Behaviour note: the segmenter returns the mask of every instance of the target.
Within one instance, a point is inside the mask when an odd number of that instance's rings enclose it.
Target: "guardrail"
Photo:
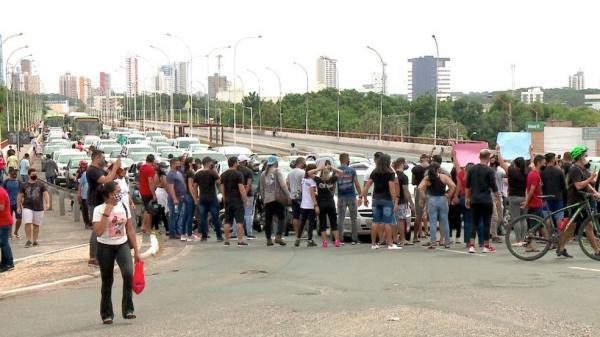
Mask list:
[[[51,184],[46,181],[40,180],[45,184],[47,188],[50,195],[49,202],[49,210],[53,210],[53,195],[58,195],[58,200],[59,216],[66,216],[66,209],[65,202],[69,202],[73,201],[73,222],[80,222],[81,218],[80,205],[77,199],[77,194],[75,191],[65,188],[59,186],[54,184]]]

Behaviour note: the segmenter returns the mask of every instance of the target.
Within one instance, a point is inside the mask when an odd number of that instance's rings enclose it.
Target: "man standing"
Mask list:
[[[0,188],[0,252],[1,256],[0,265],[0,273],[9,271],[14,269],[14,262],[9,238],[13,221],[11,211],[10,202],[8,194],[4,188]]]
[[[153,154],[147,154],[146,161],[139,169],[139,189],[144,207],[144,211],[142,225],[142,231],[147,232],[152,228],[152,214],[149,212],[152,206],[152,202],[156,202],[156,172],[154,166],[155,158]]]
[[[546,200],[550,212],[554,212],[558,211],[564,207],[563,195],[566,195],[566,183],[564,171],[556,165],[556,155],[553,153],[548,153],[545,155],[546,167],[541,173],[542,189],[544,195],[552,195],[553,197]],[[564,211],[556,213],[553,217],[553,221],[557,227],[564,217]]]
[[[239,155],[238,158],[239,167],[238,169],[243,176],[244,185],[249,202],[245,204],[244,211],[244,218],[245,228],[247,239],[251,240],[255,239],[252,232],[253,226],[254,191],[252,190],[253,178],[253,171],[247,167],[250,158],[245,155]],[[237,237],[238,233],[235,227],[233,229],[233,236]]]
[[[2,187],[8,192],[10,204],[10,208],[11,216],[14,212],[16,218],[15,227],[13,234],[14,238],[20,239],[19,230],[21,226],[21,216],[20,212],[17,212],[17,206],[18,196],[20,192],[22,183],[17,179],[17,171],[13,169],[9,171],[9,178],[3,182]]]
[[[27,239],[25,246],[27,248],[39,245],[38,240],[40,228],[43,221],[44,211],[48,208],[49,202],[49,194],[44,184],[37,180],[37,170],[31,167],[28,171],[28,181],[22,185],[18,198],[17,205],[17,212],[22,213],[22,220],[25,224],[25,231]]]
[[[540,173],[542,168],[545,164],[545,158],[541,155],[536,155],[533,161],[534,165],[534,169],[529,172],[527,176],[525,201],[521,205],[521,209],[528,209],[528,214],[532,214],[544,219],[543,208],[543,202],[540,196],[542,192],[542,182]],[[531,242],[526,251],[529,252],[534,252],[537,250],[533,247],[534,242]],[[548,234],[543,226],[540,230],[545,238],[548,238]],[[531,224],[529,222],[527,227],[531,228]]]
[[[232,157],[228,159],[229,169],[221,175],[221,188],[223,195],[223,199],[225,210],[224,218],[225,246],[229,246],[230,228],[235,220],[238,233],[243,233],[244,211],[245,207],[249,202],[248,198],[246,194],[246,190],[242,173],[238,171],[239,164],[237,158]],[[247,246],[248,244],[244,241],[242,235],[238,235],[237,240],[237,246]]]
[[[176,158],[170,159],[170,170],[167,174],[166,178],[167,182],[168,203],[169,211],[169,230],[170,238],[175,239],[181,239],[182,225],[183,199],[186,192],[185,181],[183,176],[179,169],[180,167],[180,161]]]
[[[112,169],[107,176],[104,170],[107,164],[103,152],[99,150],[93,150],[91,157],[92,161],[86,172],[86,178],[88,185],[88,195],[87,202],[89,219],[93,219],[94,208],[103,203],[102,197],[98,196],[98,187],[115,179],[117,171],[121,165],[120,159],[117,159],[113,165]],[[97,244],[97,238],[95,233],[92,229],[90,240],[90,249],[89,253],[90,257],[88,263],[93,265],[97,264],[96,258]]]
[[[29,159],[29,155],[30,154],[26,153],[21,161],[19,165],[19,169],[21,177],[21,181],[23,182],[27,182],[28,180],[28,172],[30,165]]]
[[[302,233],[298,234],[299,229],[300,225],[301,203],[301,196],[302,180],[305,175],[305,167],[306,165],[304,157],[297,157],[294,169],[287,175],[287,183],[290,194],[292,199],[291,203],[292,213],[292,224],[294,231],[298,237],[301,237]]]
[[[298,154],[297,148],[295,147],[295,143],[291,143],[290,154],[290,156],[297,156]]]
[[[7,161],[6,165],[9,171],[12,169],[16,171],[18,168],[18,158],[16,155],[15,150],[11,148],[7,152]]]
[[[337,188],[338,194],[337,205],[338,225],[339,237],[343,242],[344,226],[344,222],[346,215],[346,211],[350,212],[351,224],[352,245],[359,244],[358,235],[357,208],[357,201],[356,196],[361,194],[361,187],[355,169],[348,166],[349,164],[349,157],[348,153],[343,153],[338,156],[341,164],[339,170],[343,172],[337,176]]]
[[[494,171],[489,166],[491,152],[487,149],[480,150],[480,163],[472,167],[468,172],[466,182],[466,207],[471,209],[473,224],[483,223],[484,230],[483,237],[484,244],[483,253],[493,253],[497,250],[490,243],[490,233],[491,219],[493,212],[493,204],[492,195],[498,192]],[[478,226],[474,225],[471,228],[471,233],[465,233],[466,236],[470,234],[469,253],[476,253],[474,244]]]
[[[47,155],[46,157],[46,161],[44,163],[44,169],[46,180],[47,182],[51,184],[55,184],[55,180],[57,175],[58,175],[58,168],[56,162],[53,160],[51,155]]]
[[[208,214],[210,213],[212,222],[214,227],[218,242],[223,241],[221,229],[221,225],[219,215],[219,203],[216,191],[216,184],[220,183],[220,178],[217,172],[214,168],[214,161],[209,157],[205,157],[202,161],[203,169],[197,172],[194,178],[194,184],[192,194],[196,202],[199,206],[200,225],[201,241],[207,241],[208,237]]]
[[[413,167],[411,171],[412,175],[411,183],[414,187],[414,194],[415,198],[414,202],[415,206],[415,218],[414,231],[413,242],[415,243],[419,242],[419,238],[423,224],[424,207],[422,206],[426,204],[426,200],[421,202],[421,195],[418,190],[418,187],[423,179],[424,179],[426,170],[429,165],[429,156],[426,154],[421,154],[419,163]]]

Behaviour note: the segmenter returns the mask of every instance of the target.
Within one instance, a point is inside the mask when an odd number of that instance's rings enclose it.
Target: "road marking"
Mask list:
[[[10,296],[11,295],[15,295],[26,292],[38,290],[58,285],[75,282],[96,278],[100,273],[99,271],[93,273],[64,279],[50,282],[31,286],[27,286],[23,287],[0,292],[0,297]]]
[[[587,268],[579,267],[567,267],[570,269],[578,270],[589,271],[600,272],[600,269]]]
[[[461,251],[449,249],[437,249],[438,251],[456,253],[468,255],[472,255],[477,256],[484,257],[486,256],[485,254],[475,253],[470,253],[465,251]]]
[[[78,248],[83,247],[89,245],[89,243],[85,243],[87,244],[83,244],[62,248],[58,249],[38,254],[36,254],[28,256],[22,258],[14,259],[15,262],[18,262],[33,258],[44,256],[64,251]]]

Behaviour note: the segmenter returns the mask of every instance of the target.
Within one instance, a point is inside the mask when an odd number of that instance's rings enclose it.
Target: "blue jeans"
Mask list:
[[[207,238],[208,234],[208,214],[210,213],[215,230],[216,235],[218,239],[222,239],[221,225],[219,215],[219,204],[217,200],[200,200],[199,204],[200,222],[200,231],[203,238]]]
[[[392,200],[384,199],[373,199],[372,203],[373,221],[374,224],[379,224],[392,225],[396,223],[394,214],[393,210],[394,206]]]
[[[0,227],[0,252],[1,254],[0,267],[6,267],[13,266],[14,264],[12,252],[10,245],[10,240],[9,238],[12,226],[9,225],[7,226]]]
[[[171,198],[168,199],[169,215],[169,233],[172,238],[178,235],[182,235],[183,202],[180,201],[176,207]]]
[[[245,231],[247,236],[252,236],[253,223],[254,197],[249,195],[248,200],[248,204],[244,204],[244,221]],[[237,226],[233,226],[233,236],[237,236]]]
[[[195,203],[190,193],[186,193],[184,197],[183,204],[184,205],[182,218],[181,223],[182,221],[182,234],[190,236],[192,235],[193,223],[193,218],[195,210]]]
[[[56,176],[46,176],[46,181],[51,184],[55,184],[55,180]]]
[[[548,208],[549,212],[555,212],[563,208],[564,207],[564,203],[562,199],[549,199],[546,201]],[[555,226],[558,226],[563,219],[564,217],[564,210],[553,215],[553,219]]]
[[[445,196],[434,196],[430,195],[428,198],[428,215],[430,228],[431,242],[434,243],[436,242],[436,236],[437,222],[439,221],[440,225],[443,229],[444,235],[444,244],[450,244],[450,234],[448,216],[449,209],[448,200]]]

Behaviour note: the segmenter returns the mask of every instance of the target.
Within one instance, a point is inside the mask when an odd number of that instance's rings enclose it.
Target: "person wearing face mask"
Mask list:
[[[93,219],[93,212],[94,208],[102,203],[102,198],[98,194],[98,188],[102,185],[114,180],[121,165],[120,159],[116,160],[113,165],[111,171],[107,173],[104,169],[107,165],[104,155],[104,152],[99,150],[93,150],[91,157],[92,161],[86,172],[86,176],[89,187],[87,203],[90,219]],[[89,260],[87,264],[97,265],[96,257],[97,243],[95,231],[92,231],[90,242]]]
[[[43,220],[44,212],[48,208],[49,202],[49,194],[45,185],[41,182],[37,180],[37,170],[31,167],[28,171],[28,181],[21,185],[21,189],[17,201],[17,212],[22,214],[22,222],[25,223],[25,231],[27,239],[25,247],[38,246],[38,239],[41,225]]]

